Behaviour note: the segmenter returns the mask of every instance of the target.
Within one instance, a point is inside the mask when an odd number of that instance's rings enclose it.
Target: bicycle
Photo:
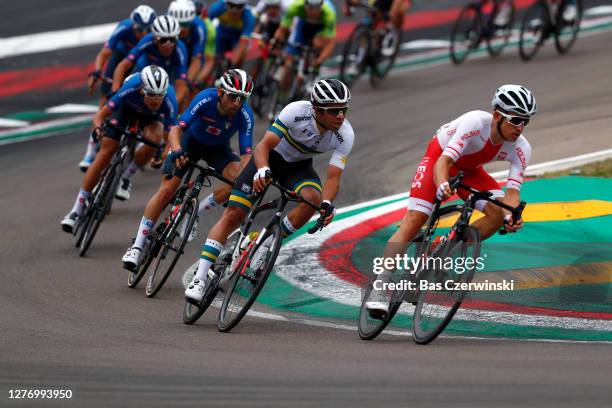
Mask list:
[[[268,118],[273,108],[273,104],[276,100],[280,85],[275,75],[283,63],[279,53],[274,51],[282,46],[279,43],[271,44],[264,36],[252,34],[254,38],[263,40],[264,44],[260,49],[260,55],[256,60],[252,69],[252,76],[254,79],[254,86],[253,91],[250,97],[250,104],[256,114],[261,118]],[[254,76],[253,73],[258,73]]]
[[[522,22],[519,43],[519,53],[523,61],[530,61],[537,53],[540,48],[551,35],[554,36],[555,46],[558,53],[562,55],[567,53],[574,44],[578,34],[582,17],[582,0],[562,0],[553,3],[548,0],[539,0],[528,8]],[[567,19],[567,9],[571,6],[575,6],[575,14],[572,19]]]
[[[186,301],[183,316],[184,323],[193,324],[200,318],[215,298],[220,289],[224,289],[225,295],[219,313],[217,325],[219,331],[228,332],[240,322],[255,301],[269,276],[278,255],[282,241],[281,222],[285,207],[290,202],[304,203],[319,211],[317,206],[272,179],[264,191],[259,196],[240,228],[233,232],[228,239],[224,249],[211,269],[214,273],[213,278],[209,273],[202,301],[196,304]],[[268,220],[264,227],[258,232],[250,232],[255,217],[261,212],[274,209],[274,213]],[[281,193],[280,197],[262,204],[263,199],[270,186],[277,188]],[[330,214],[322,214],[308,232],[312,234],[323,228],[323,220]]]
[[[394,64],[400,49],[402,32],[398,30],[389,28],[387,20],[384,16],[380,16],[380,11],[368,3],[363,2],[354,6],[366,10],[368,16],[360,21],[353,30],[344,46],[340,68],[340,79],[350,88],[362,75],[369,68],[369,77],[371,86],[376,87],[388,75]]]
[[[268,117],[269,122],[273,123],[283,107],[292,102],[304,99],[309,99],[310,92],[319,74],[319,68],[314,66],[312,63],[317,52],[311,45],[295,44],[291,45],[301,51],[298,60],[293,64],[291,75],[293,79],[288,95],[285,101],[281,100],[281,96],[280,87],[275,88],[278,90],[272,110]]]
[[[105,218],[110,213],[115,194],[121,180],[122,174],[132,160],[138,142],[161,150],[161,145],[143,138],[138,131],[134,132],[127,128],[122,130],[123,134],[120,140],[119,146],[112,158],[110,163],[102,173],[99,181],[93,191],[91,197],[86,203],[82,214],[77,221],[73,234],[77,237],[75,245],[79,250],[79,256],[83,257],[87,252],[101,224]],[[108,121],[105,126],[112,126]]]
[[[411,271],[397,271],[390,282],[415,282],[413,289],[402,287],[392,290],[388,298],[388,313],[381,315],[373,314],[365,308],[365,303],[369,300],[376,278],[369,284],[361,306],[358,327],[359,336],[365,340],[374,339],[390,322],[404,301],[412,302],[415,307],[412,326],[413,340],[419,344],[426,344],[432,341],[443,331],[459,308],[469,290],[453,290],[455,284],[469,284],[474,276],[476,265],[461,273],[443,268],[447,259],[459,258],[476,260],[479,256],[481,241],[478,230],[470,226],[469,222],[478,200],[486,200],[511,212],[514,220],[519,220],[526,205],[522,200],[517,207],[512,207],[492,197],[490,192],[477,190],[462,183],[463,173],[459,172],[450,182],[452,189],[460,188],[470,192],[469,198],[462,204],[452,204],[441,207],[441,201],[435,201],[432,213],[426,225],[413,242],[416,259],[423,259],[418,269]],[[454,213],[459,213],[459,217],[446,234],[434,237],[439,220]],[[451,289],[446,297],[442,288],[446,288],[446,281],[451,281]],[[436,258],[445,262],[437,262],[441,267],[436,269]],[[506,235],[505,229],[500,229],[499,234]],[[420,288],[423,281],[428,285]],[[434,266],[429,268],[431,262]]]
[[[150,268],[145,292],[147,297],[152,298],[159,292],[172,272],[180,257],[183,253],[191,231],[196,221],[199,205],[199,195],[203,187],[208,187],[212,185],[210,177],[214,177],[233,186],[233,181],[228,180],[213,168],[201,166],[191,160],[187,162],[189,167],[181,185],[172,198],[165,206],[163,219],[148,238],[143,249],[142,261],[136,269],[128,272],[128,286],[134,289]],[[194,169],[200,171],[192,181]]]
[[[454,64],[459,64],[463,62],[469,53],[477,49],[483,41],[486,41],[486,47],[490,57],[496,57],[500,55],[507,44],[513,28],[516,10],[513,0],[479,0],[463,7],[451,30],[450,49],[450,57]],[[492,13],[484,13],[483,6],[492,1]]]

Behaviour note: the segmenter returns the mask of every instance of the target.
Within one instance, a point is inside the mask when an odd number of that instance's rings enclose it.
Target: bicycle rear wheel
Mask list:
[[[369,27],[362,25],[357,25],[352,32],[344,47],[340,69],[340,78],[349,88],[358,80],[365,70],[368,60],[370,36]]]
[[[154,297],[164,285],[179,259],[182,254],[190,233],[194,225],[197,216],[199,204],[197,197],[193,197],[188,201],[183,204],[176,217],[172,218],[161,241],[161,246],[157,252],[156,256],[151,265],[152,267],[149,274],[145,291],[147,297]],[[187,224],[182,239],[179,234],[179,229],[183,227],[183,223]]]
[[[515,6],[513,0],[502,0],[495,6],[495,15],[491,17],[490,33],[487,39],[487,49],[490,56],[494,57],[499,56],[507,45],[514,26],[515,16]],[[503,18],[503,24],[500,25],[496,25],[496,20],[498,20]]]
[[[519,53],[521,58],[525,61],[530,61],[537,53],[539,49],[543,44],[547,36],[547,32],[550,26],[549,15],[546,2],[538,1],[529,7],[526,12],[522,21],[519,42]]]
[[[215,279],[208,278],[206,283],[203,300],[198,304],[193,304],[189,302],[185,302],[183,314],[183,323],[190,325],[196,322],[205,312],[215,298],[220,289],[220,284],[228,275],[234,259],[235,248],[239,244],[241,236],[240,230],[235,230],[228,238],[223,250],[211,268],[215,273]]]
[[[574,0],[575,12],[571,12],[572,3],[571,5],[568,0],[562,0],[558,8],[557,17],[556,15],[557,26],[555,32],[555,46],[559,54],[563,54],[567,53],[576,41],[580,27],[582,16],[582,4],[581,0]]]
[[[113,199],[115,192],[111,190],[115,182],[115,178],[120,178],[120,173],[117,172],[117,168],[120,166],[120,162],[111,167],[100,182],[101,185],[96,195],[93,200],[90,216],[91,217],[84,227],[83,235],[79,249],[79,256],[82,257],[86,254],[99,228],[105,217],[108,204],[108,201]]]
[[[480,250],[480,238],[478,230],[473,227],[467,227],[460,235],[443,243],[436,255],[428,260],[436,261],[432,267],[425,267],[418,272],[417,277],[421,284],[424,280],[429,287],[424,290],[420,290],[413,320],[413,340],[419,344],[426,344],[434,340],[447,326],[460,306],[469,290],[465,289],[455,290],[455,284],[471,283],[476,267],[476,260],[479,256]],[[471,269],[465,266],[465,259],[474,259]],[[453,259],[454,268],[446,268],[448,258]],[[457,259],[464,259],[458,262]]]
[[[280,249],[282,238],[280,224],[273,224],[263,236],[259,236],[240,265],[236,274],[231,282],[229,291],[225,294],[218,318],[217,326],[219,331],[228,332],[240,322],[256,299],[264,285],[274,265]]]
[[[454,64],[459,64],[463,62],[469,53],[479,45],[481,39],[482,33],[481,13],[477,5],[473,4],[469,4],[463,8],[453,26],[450,42],[450,56]]]

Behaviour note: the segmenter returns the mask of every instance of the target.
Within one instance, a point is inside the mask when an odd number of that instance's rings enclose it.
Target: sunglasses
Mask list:
[[[233,102],[237,102],[235,101],[242,103],[247,99],[244,95],[226,92],[223,93],[228,96],[232,101]]]
[[[520,116],[515,116],[507,114],[504,113],[498,110],[497,112],[503,117],[511,124],[516,127],[521,126],[521,125],[526,126],[529,124],[530,120],[529,118],[525,118]]]
[[[163,93],[152,93],[148,92],[145,90],[143,90],[144,96],[145,96],[153,98],[162,98],[167,94]]]
[[[162,38],[158,38],[157,40],[159,44],[164,44],[168,43],[175,44],[177,40],[176,38],[172,37],[166,37]]]
[[[240,4],[226,3],[228,8],[231,9],[239,10],[244,8],[244,4]]]
[[[149,27],[138,24],[133,24],[133,28],[135,32],[141,33],[149,31]]]
[[[320,109],[332,116],[337,117],[341,113],[345,115],[350,107],[346,106],[344,107],[334,107],[328,108],[322,107],[318,108]]]

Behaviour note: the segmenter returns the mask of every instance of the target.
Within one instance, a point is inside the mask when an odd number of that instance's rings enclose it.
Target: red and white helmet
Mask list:
[[[229,93],[243,95],[241,96],[249,97],[253,90],[254,85],[250,76],[244,70],[238,69],[230,69],[221,76],[219,86],[225,91]]]

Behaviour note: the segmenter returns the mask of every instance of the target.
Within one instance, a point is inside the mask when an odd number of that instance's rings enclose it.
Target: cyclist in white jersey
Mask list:
[[[520,203],[520,190],[531,153],[530,145],[522,133],[537,110],[535,98],[529,90],[519,85],[502,85],[496,92],[492,101],[493,113],[481,111],[471,111],[440,127],[430,142],[426,152],[417,168],[411,187],[408,208],[399,228],[388,241],[383,256],[392,257],[404,252],[431,214],[435,199],[446,200],[456,192],[450,190],[448,179],[460,171],[464,172],[463,183],[479,190],[490,191],[494,197],[513,207]],[[483,240],[491,236],[503,225],[508,232],[515,232],[522,227],[522,220],[513,220],[509,212],[487,201],[478,200],[475,207],[486,215],[473,223]],[[509,161],[510,165],[505,195],[498,182],[486,172],[482,165],[496,161]],[[365,302],[369,311],[387,312],[388,304],[384,291],[375,291],[371,301]],[[458,195],[465,200],[469,193],[459,188]],[[382,280],[389,279],[391,270],[380,275]]]
[[[202,299],[206,280],[210,267],[223,249],[224,243],[231,232],[238,228],[256,199],[251,193],[259,193],[265,188],[267,172],[271,172],[273,177],[282,185],[300,194],[313,204],[320,205],[322,214],[330,214],[325,220],[325,226],[331,222],[334,214],[333,202],[339,190],[341,177],[353,145],[354,133],[350,124],[345,118],[350,99],[349,89],[340,81],[335,79],[319,80],[313,88],[310,101],[300,101],[291,103],[284,108],[256,147],[253,157],[235,181],[227,207],[222,217],[212,229],[203,247],[197,272],[185,292],[186,300],[198,302]],[[304,204],[299,204],[284,217],[281,224],[283,235],[288,236],[304,225],[316,211]],[[327,178],[323,186],[312,164],[312,159],[316,154],[333,151],[327,170]]]

